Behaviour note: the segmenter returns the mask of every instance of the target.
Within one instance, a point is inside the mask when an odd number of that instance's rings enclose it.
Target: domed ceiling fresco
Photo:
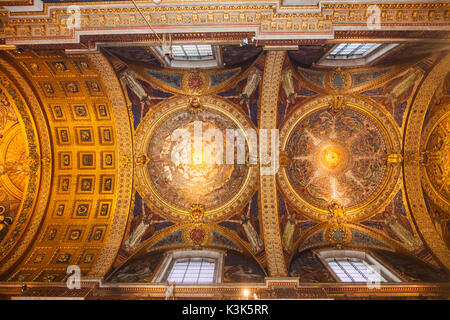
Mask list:
[[[286,174],[291,185],[293,185],[298,195],[307,202],[319,208],[326,209],[332,200],[340,201],[346,208],[353,208],[370,199],[383,184],[388,176],[386,139],[381,131],[369,116],[353,108],[348,108],[336,113],[325,108],[314,112],[299,121],[288,138],[286,145],[286,151],[293,160],[286,168]]]
[[[232,202],[234,206],[248,202],[248,193],[254,190],[254,181],[256,177],[256,169],[248,167],[243,160],[241,164],[236,159],[231,163],[226,162],[226,153],[238,154],[237,147],[230,139],[226,139],[227,130],[243,132],[252,127],[251,123],[230,104],[216,98],[205,98],[200,101],[202,110],[187,110],[185,99],[173,100],[161,108],[164,116],[156,112],[145,118],[136,131],[136,149],[137,153],[149,158],[148,163],[137,168],[137,174],[139,180],[137,189],[142,196],[146,196],[150,205],[154,203],[174,219],[184,219],[189,217],[189,209],[194,205],[201,205],[205,211],[205,217],[206,221],[223,217],[228,212],[227,208]],[[205,138],[200,141],[200,147],[196,148],[196,135],[202,138],[203,132],[210,132],[214,133],[209,139]],[[188,133],[188,139],[172,135],[176,131]],[[244,159],[248,157],[246,150],[242,150]],[[188,153],[188,161],[184,161],[184,152]],[[240,200],[242,192],[247,195],[244,199]],[[222,145],[217,149],[217,143]]]

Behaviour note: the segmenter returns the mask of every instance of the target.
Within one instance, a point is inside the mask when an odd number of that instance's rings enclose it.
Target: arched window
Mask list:
[[[336,279],[341,282],[401,282],[401,279],[371,256],[369,253],[353,250],[323,250],[316,253],[318,256]]]
[[[222,251],[210,250],[174,250],[166,253],[166,255],[162,264],[154,278],[154,282],[182,283],[189,284],[196,284],[219,283],[222,281],[223,257],[224,253]]]

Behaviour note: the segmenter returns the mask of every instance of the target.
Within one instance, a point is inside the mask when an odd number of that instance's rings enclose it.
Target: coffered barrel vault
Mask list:
[[[42,53],[30,52],[15,60],[17,68],[21,68],[35,89],[36,97],[41,101],[39,112],[43,112],[47,117],[39,119],[43,127],[50,136],[52,142],[43,140],[52,155],[41,159],[42,168],[46,168],[50,163],[54,163],[52,173],[42,188],[50,188],[51,195],[46,206],[38,211],[42,215],[32,216],[31,225],[41,227],[28,253],[20,259],[23,267],[9,276],[11,280],[28,280],[63,279],[68,264],[81,263],[84,272],[101,275],[110,265],[120,242],[125,223],[130,200],[131,174],[131,133],[122,93],[118,83],[109,65],[102,56],[77,56],[68,57],[60,53]],[[118,123],[122,123],[120,132],[115,128]],[[4,56],[4,61],[13,57]],[[100,74],[98,67],[103,67]]]

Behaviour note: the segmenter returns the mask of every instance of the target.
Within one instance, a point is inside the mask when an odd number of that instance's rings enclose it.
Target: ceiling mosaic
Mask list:
[[[256,52],[249,49],[240,65],[235,55],[229,54],[229,67],[202,69],[164,69],[139,49],[139,62],[131,59],[138,49],[121,47],[92,54],[68,54],[61,51],[31,51],[2,53],[2,62],[22,75],[20,87],[11,81],[10,71],[2,71],[0,78],[0,239],[6,256],[7,244],[26,209],[27,195],[34,206],[37,193],[49,190],[40,216],[29,208],[33,233],[15,258],[18,263],[2,264],[0,278],[7,281],[61,282],[67,278],[66,267],[76,263],[87,278],[101,278],[112,283],[151,282],[166,252],[173,249],[215,249],[227,252],[222,276],[225,282],[263,282],[264,277],[300,276],[301,282],[328,282],[332,279],[316,259],[312,250],[323,248],[378,250],[415,257],[431,268],[443,271],[448,253],[448,138],[449,128],[447,79],[442,70],[448,58],[440,53],[403,64],[358,68],[308,69],[293,56],[281,51]],[[278,172],[266,174],[264,162],[251,160],[249,147],[244,147],[242,161],[238,161],[239,150],[225,138],[229,129],[255,132],[261,140],[258,129],[279,129],[280,166]],[[44,117],[24,120],[31,101],[33,96]],[[195,135],[200,126],[203,135],[209,132],[210,137],[197,149]],[[231,163],[215,163],[212,159],[225,161],[228,150],[236,157]],[[38,181],[45,170],[52,170],[46,176],[52,183]],[[184,132],[188,139],[172,139],[175,132]],[[413,119],[418,123],[414,137],[410,132]],[[33,88],[24,99],[25,84]],[[407,140],[413,137],[419,138],[414,145]],[[424,174],[412,184],[419,171]],[[39,144],[33,149],[33,137]],[[35,131],[26,131],[29,124]],[[49,140],[40,137],[47,133]]]
[[[185,70],[168,70],[155,68],[146,63],[138,65],[108,48],[105,52],[115,69],[125,93],[135,131],[134,139],[135,193],[126,233],[111,273],[125,265],[129,259],[146,259],[146,255],[165,250],[190,246],[213,247],[235,251],[239,254],[253,255],[257,265],[265,266],[263,235],[261,228],[257,189],[258,185],[257,167],[248,163],[248,146],[244,146],[242,155],[238,157],[237,146],[231,144],[227,136],[227,130],[256,130],[259,94],[259,86],[264,65],[263,57],[246,64],[227,69]],[[191,148],[187,156],[190,163],[183,163],[184,155],[179,143],[195,147],[195,129],[201,124],[201,134],[215,133],[204,141],[200,149]],[[177,130],[182,130],[191,136],[186,140],[172,139],[172,134]],[[236,156],[232,163],[226,163],[227,152]],[[223,139],[218,150],[215,139]],[[215,163],[219,156],[221,164]]]

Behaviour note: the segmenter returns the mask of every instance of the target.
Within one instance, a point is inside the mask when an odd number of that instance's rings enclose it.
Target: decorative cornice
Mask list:
[[[333,39],[335,32],[359,31],[370,32],[367,23],[369,15],[367,11],[369,4],[328,4],[317,7],[296,7],[280,9],[275,1],[261,1],[257,4],[253,3],[200,4],[171,4],[156,6],[152,3],[140,4],[140,9],[157,33],[191,33],[193,28],[198,32],[214,33],[223,32],[240,32],[244,29],[255,34],[256,41],[270,40]],[[78,6],[80,10],[80,27],[76,29],[69,29],[67,23],[69,15],[67,11],[68,3],[45,3],[43,12],[9,12],[9,17],[5,20],[3,29],[0,33],[8,44],[48,44],[59,43],[78,44],[83,36],[96,35],[112,35],[120,37],[120,34],[151,34],[145,20],[131,3],[115,2],[98,2],[94,4],[85,2],[74,2],[69,4]],[[448,31],[450,19],[449,3],[422,3],[418,4],[380,4],[380,32],[403,31],[422,31],[424,27],[434,31]]]
[[[379,288],[373,288],[366,285],[335,283],[317,283],[299,284],[297,279],[275,278],[266,278],[266,282],[261,284],[221,285],[208,285],[196,286],[180,284],[176,286],[175,295],[176,299],[206,298],[211,299],[242,299],[242,289],[244,288],[257,295],[259,299],[322,299],[326,298],[339,299],[360,299],[364,297],[381,298],[403,298],[407,297],[414,298],[426,297],[437,299],[449,299],[449,283],[417,283],[381,284]],[[22,283],[10,283],[6,284],[0,283],[0,293],[13,299],[30,299],[42,297],[73,298],[79,297],[87,300],[118,299],[135,299],[140,298],[161,300],[165,298],[166,284],[106,284],[98,280],[90,282],[82,281],[80,290],[68,290],[66,283],[54,283],[50,284],[40,283],[27,283],[28,290],[21,293]]]

